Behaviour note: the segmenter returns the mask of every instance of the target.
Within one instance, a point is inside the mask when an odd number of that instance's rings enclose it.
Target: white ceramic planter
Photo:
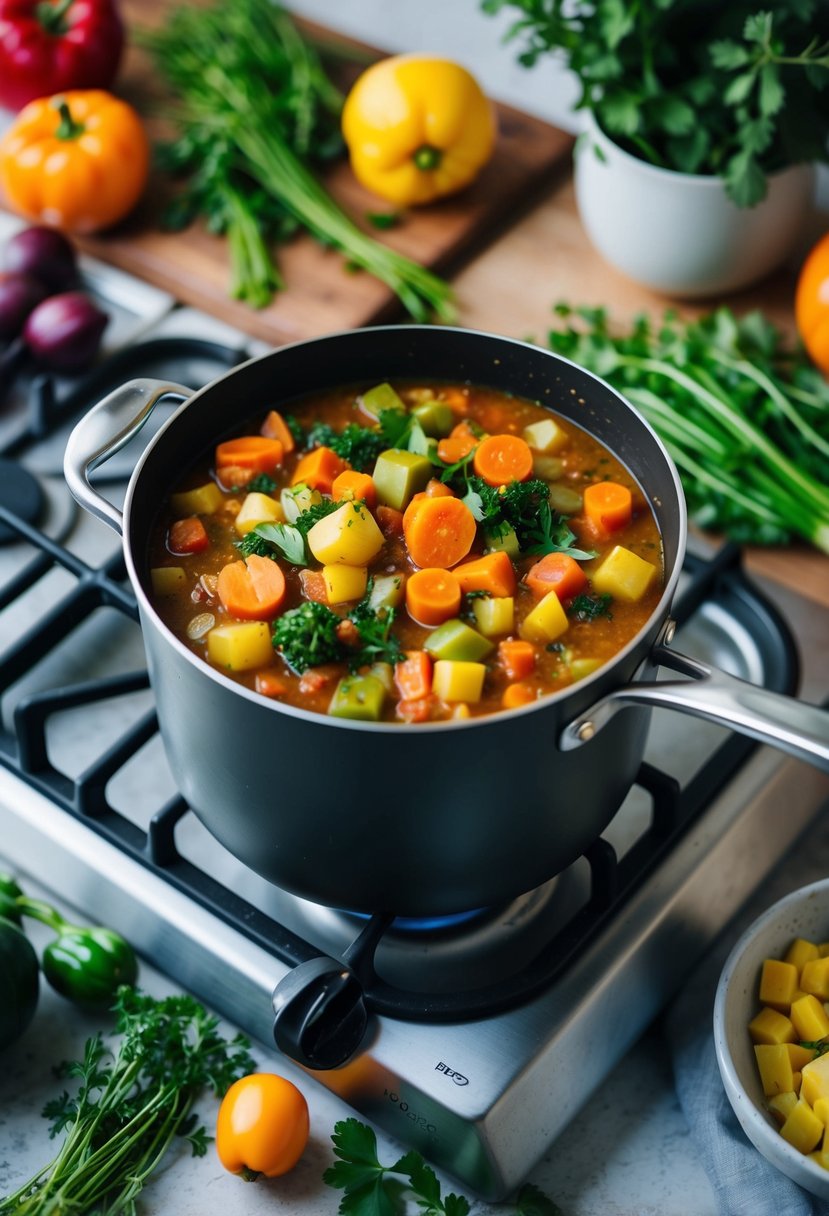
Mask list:
[[[797,165],[770,176],[767,197],[754,208],[739,208],[728,198],[718,177],[686,174],[657,168],[623,151],[603,133],[591,114],[585,134],[578,141],[575,158],[575,190],[580,217],[591,242],[609,263],[637,282],[663,293],[684,298],[702,298],[740,289],[766,276],[784,261],[801,236],[813,203],[816,175],[811,165]]]

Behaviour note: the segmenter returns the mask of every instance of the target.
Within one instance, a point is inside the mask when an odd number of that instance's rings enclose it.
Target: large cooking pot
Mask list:
[[[423,326],[392,326],[345,332],[284,347],[241,365],[194,394],[181,386],[137,379],[112,393],[79,422],[66,448],[65,473],[70,488],[82,505],[123,534],[127,568],[136,592],[161,734],[182,794],[209,830],[239,859],[273,883],[319,903],[362,911],[420,915],[446,914],[499,903],[543,883],[574,860],[602,832],[623,800],[641,765],[651,705],[665,705],[718,721],[829,769],[829,713],[735,679],[666,649],[673,628],[669,613],[686,543],[686,510],[677,473],[660,440],[637,412],[607,384],[561,357],[522,342],[465,330]],[[665,590],[649,621],[611,662],[575,685],[529,706],[473,720],[410,725],[332,719],[265,699],[229,679],[181,644],[158,617],[148,595],[147,540],[161,503],[191,460],[257,412],[311,392],[344,385],[406,378],[472,382],[536,400],[598,436],[636,476],[653,508],[664,540]],[[138,432],[159,399],[172,393],[188,399],[150,441],[129,482],[123,515],[90,485],[89,474]],[[653,683],[658,664],[674,667],[694,680]]]

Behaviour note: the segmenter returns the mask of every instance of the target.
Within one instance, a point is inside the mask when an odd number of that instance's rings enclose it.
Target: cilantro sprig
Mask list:
[[[471,1203],[463,1196],[451,1192],[444,1197],[436,1174],[417,1151],[409,1151],[388,1166],[379,1162],[375,1132],[354,1117],[336,1123],[332,1136],[334,1152],[338,1160],[323,1173],[323,1180],[328,1186],[344,1191],[338,1210],[341,1216],[400,1216],[405,1210],[406,1198],[413,1198],[422,1216],[468,1216]],[[514,1216],[561,1216],[561,1209],[535,1186],[528,1184],[521,1189],[513,1205]]]

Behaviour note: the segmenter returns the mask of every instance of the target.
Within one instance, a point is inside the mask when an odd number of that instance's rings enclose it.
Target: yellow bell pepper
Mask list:
[[[342,119],[343,136],[348,147],[353,172],[362,185],[396,206],[425,204],[460,190],[473,181],[492,154],[496,133],[495,111],[472,75],[457,62],[420,54],[403,54],[384,59],[371,66],[358,79],[346,99]]]

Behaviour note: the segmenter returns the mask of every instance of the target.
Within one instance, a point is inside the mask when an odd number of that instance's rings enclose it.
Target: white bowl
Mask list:
[[[626,152],[605,135],[591,114],[575,148],[575,190],[580,219],[591,242],[606,261],[638,283],[665,294],[687,299],[704,298],[740,289],[768,275],[788,257],[801,237],[815,199],[815,173],[812,164],[799,164],[768,176],[768,195],[753,208],[739,208],[727,197],[722,180],[717,176],[687,174],[656,167]]]
[[[760,1009],[757,993],[763,960],[767,958],[782,958],[794,938],[800,937],[817,942],[829,940],[829,880],[822,880],[792,892],[766,910],[746,931],[735,945],[724,966],[717,988],[714,1007],[714,1042],[719,1069],[727,1095],[744,1132],[762,1155],[792,1180],[819,1197],[829,1200],[829,1172],[791,1146],[780,1134],[778,1126],[765,1108],[765,1101],[747,1025]]]

